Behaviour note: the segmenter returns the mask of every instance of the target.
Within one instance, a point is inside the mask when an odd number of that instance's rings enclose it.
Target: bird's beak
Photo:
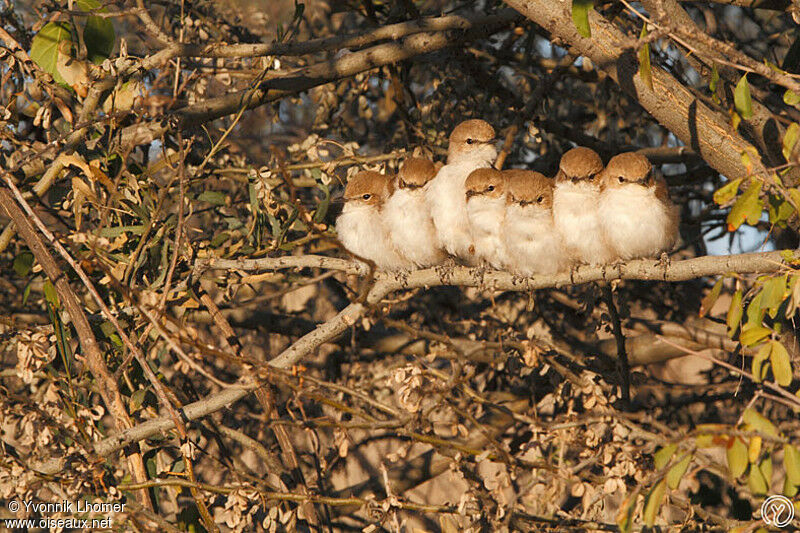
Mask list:
[[[343,195],[343,193],[336,193],[331,196],[331,197],[329,201],[331,204],[341,204],[345,203],[345,199]]]
[[[474,196],[477,196],[479,193],[476,191],[468,190],[470,191],[466,191],[466,198],[468,199]]]

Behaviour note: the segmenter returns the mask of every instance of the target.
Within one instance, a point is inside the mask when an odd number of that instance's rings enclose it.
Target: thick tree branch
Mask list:
[[[571,19],[571,0],[507,0],[508,4],[517,9],[531,20],[549,32],[554,41],[563,43],[571,53],[588,57],[599,68],[605,71],[627,93],[633,97],[659,122],[700,155],[715,169],[731,179],[748,176],[753,173],[767,173],[755,147],[740,136],[730,125],[727,117],[709,108],[669,73],[655,66],[651,67],[654,90],[650,89],[638,74],[637,39],[624,33],[593,9],[590,13],[591,38],[584,38],[578,32]],[[741,155],[744,151],[750,154],[752,169],[745,168]]]

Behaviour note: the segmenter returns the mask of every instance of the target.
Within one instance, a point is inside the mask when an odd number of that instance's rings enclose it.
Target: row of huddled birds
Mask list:
[[[496,170],[491,166],[497,155],[494,128],[484,120],[470,119],[457,125],[450,135],[446,165],[415,157],[406,158],[396,176],[364,170],[350,178],[344,190],[345,206],[335,225],[340,242],[353,256],[374,262],[379,270],[400,271],[437,266],[451,258],[468,265],[503,269],[520,276],[555,273],[581,264],[602,265],[639,258],[656,257],[673,249],[678,238],[679,210],[671,201],[664,178],[656,175],[648,159],[635,151],[618,154],[605,167],[598,153],[586,147],[576,147],[563,154],[556,177],[550,178],[538,172],[520,169]]]

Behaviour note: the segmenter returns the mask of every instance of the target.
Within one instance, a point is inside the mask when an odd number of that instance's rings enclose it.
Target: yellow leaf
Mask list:
[[[699,315],[700,317],[707,315],[713,306],[716,302],[720,294],[722,288],[723,278],[720,278],[706,295],[703,299],[700,306]]]
[[[650,54],[650,44],[648,42],[642,46],[638,52],[639,70],[639,76],[648,88],[652,91],[654,87],[651,67]],[[641,39],[647,36],[646,24],[644,24],[639,38]]]
[[[667,444],[656,452],[654,455],[654,465],[656,470],[660,470],[664,468],[669,462],[677,449],[677,444]]]
[[[739,478],[745,471],[748,465],[748,452],[747,447],[741,439],[737,437],[732,437],[726,451],[727,459],[729,470],[733,478]]]
[[[792,381],[792,371],[790,357],[785,347],[779,341],[772,341],[772,349],[770,355],[770,361],[776,382],[781,386],[786,387],[790,385]]]
[[[661,506],[664,496],[666,488],[666,481],[663,479],[656,484],[656,486],[648,494],[643,515],[644,520],[647,527],[652,528],[654,525],[657,514]]]
[[[754,409],[749,408],[744,411],[742,418],[745,424],[746,424],[753,430],[761,433],[765,435],[777,438],[779,436],[779,432],[774,424]]]
[[[800,485],[800,452],[798,448],[789,444],[784,444],[784,462],[787,478],[792,485]]]
[[[750,439],[748,450],[748,461],[751,463],[755,463],[759,457],[762,445],[762,437],[756,435]]]

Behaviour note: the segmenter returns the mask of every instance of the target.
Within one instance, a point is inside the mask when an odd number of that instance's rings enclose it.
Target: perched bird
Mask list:
[[[443,248],[450,254],[469,261],[472,257],[469,250],[472,243],[466,209],[465,180],[474,169],[490,167],[497,154],[494,144],[495,131],[487,122],[477,119],[462,121],[450,134],[447,164],[441,168],[434,178],[426,187],[426,196],[436,231]]]
[[[501,228],[505,217],[507,184],[505,175],[500,171],[493,168],[481,168],[471,172],[465,182],[466,213],[469,221],[473,244],[474,258],[471,262],[486,263],[496,268],[503,268],[506,262],[506,257],[501,232]]]
[[[613,252],[605,237],[599,214],[600,184],[599,174],[603,169],[603,164],[598,154],[589,148],[576,147],[563,154],[555,181],[553,200],[553,215],[555,227],[562,240],[567,257],[573,263],[606,264],[613,260]]]
[[[655,257],[672,249],[678,237],[679,212],[678,207],[671,202],[665,180],[654,176],[652,166],[646,157],[635,152],[621,153],[612,158],[601,176],[602,191],[599,204],[600,216],[605,233],[614,253],[614,259],[623,261],[636,258]]]
[[[507,268],[514,274],[526,276],[555,273],[566,267],[567,263],[561,239],[554,225],[552,211],[554,184],[553,180],[537,172],[512,169],[504,171],[508,184],[508,190],[506,214],[501,230],[507,258]]]
[[[423,187],[438,173],[434,163],[426,159],[412,157],[405,160],[397,176],[395,189],[383,209],[384,220],[389,231],[391,241],[401,257],[420,268],[432,266],[443,262],[446,258],[435,230]]]
[[[358,257],[373,261],[379,270],[398,270],[411,268],[411,264],[400,256],[392,244],[384,220],[382,209],[392,193],[392,179],[376,171],[361,171],[350,179],[344,191],[345,204],[342,213],[336,221],[336,228],[339,239],[346,249]]]

